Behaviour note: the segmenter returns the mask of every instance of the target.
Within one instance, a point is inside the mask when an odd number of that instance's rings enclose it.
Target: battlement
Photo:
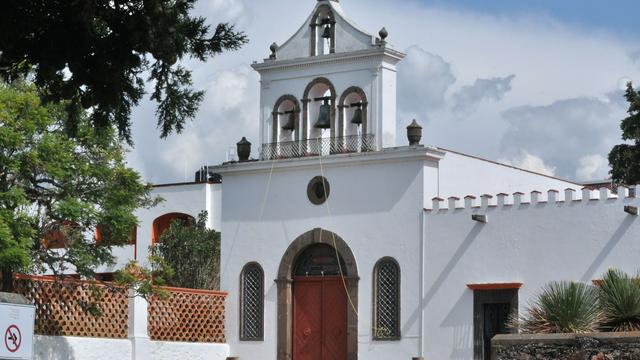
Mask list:
[[[565,189],[562,194],[557,190],[552,189],[547,191],[546,195],[539,191],[533,191],[528,194],[517,192],[510,195],[505,193],[500,193],[495,195],[487,194],[479,195],[479,202],[477,197],[472,195],[468,195],[461,199],[457,197],[450,197],[446,200],[438,197],[433,198],[431,207],[423,209],[431,213],[452,212],[456,210],[474,210],[492,208],[498,208],[530,207],[559,206],[580,203],[591,203],[595,201],[624,201],[628,199],[637,199],[640,191],[640,185],[636,185],[632,187],[622,186],[618,187],[616,193],[605,187],[595,190],[584,188],[580,192],[570,188]]]

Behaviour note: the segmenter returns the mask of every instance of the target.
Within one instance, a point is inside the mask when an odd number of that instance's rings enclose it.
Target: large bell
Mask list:
[[[328,129],[331,127],[330,120],[330,114],[331,108],[327,100],[324,100],[324,102],[320,107],[319,116],[317,121],[314,126],[315,128],[324,129]]]
[[[322,38],[329,39],[331,39],[332,35],[332,28],[330,24],[327,24],[324,28],[323,35],[322,33]]]
[[[282,129],[285,130],[294,131],[295,129],[295,127],[296,115],[294,111],[289,111],[288,113],[289,115],[288,120],[286,124],[282,126]]]
[[[362,124],[363,120],[363,113],[361,108],[359,107],[354,111],[354,115],[351,121],[349,121],[353,124],[358,125],[358,126]]]

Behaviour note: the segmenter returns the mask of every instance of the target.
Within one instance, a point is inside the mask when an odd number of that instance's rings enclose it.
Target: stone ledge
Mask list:
[[[601,333],[567,334],[506,334],[496,335],[492,340],[492,345],[506,346],[521,345],[534,343],[557,344],[570,344],[581,338],[586,338],[595,339],[604,343],[640,343],[640,332],[604,332]]]

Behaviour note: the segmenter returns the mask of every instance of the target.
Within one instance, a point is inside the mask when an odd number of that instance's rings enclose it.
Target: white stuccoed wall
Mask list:
[[[446,209],[425,212],[425,267],[422,299],[424,331],[424,359],[473,359],[473,291],[465,286],[472,283],[509,283],[520,282],[524,284],[519,293],[520,312],[545,283],[555,280],[575,280],[589,283],[612,266],[634,274],[638,269],[638,257],[640,253],[640,219],[624,212],[624,205],[640,206],[639,198],[616,198],[605,190],[600,201],[600,192],[585,192],[596,199],[564,202],[546,201],[549,195],[541,194],[538,204],[530,203],[530,194],[524,197],[522,205],[513,205],[513,197],[504,198],[507,205],[448,210],[447,200],[439,204]],[[473,213],[487,214],[489,223],[483,224],[470,220]],[[580,200],[582,192],[568,192]],[[492,198],[490,204],[497,204],[497,198]],[[459,201],[457,207],[463,207],[464,201]],[[482,204],[479,198],[475,205]]]
[[[387,342],[371,342],[372,271],[376,261],[385,256],[392,256],[400,263],[402,271],[402,309],[417,309],[419,275],[415,266],[420,260],[419,245],[421,241],[422,188],[425,162],[434,162],[436,154],[428,149],[413,150],[403,149],[363,155],[337,155],[323,159],[323,169],[331,190],[329,201],[331,216],[327,211],[327,207],[314,205],[307,199],[307,185],[312,178],[321,174],[318,158],[286,160],[275,163],[268,190],[271,161],[233,165],[215,169],[223,175],[222,224],[222,261],[221,270],[222,288],[229,292],[226,317],[227,340],[231,348],[231,355],[246,359],[274,360],[276,356],[276,302],[277,290],[274,282],[281,259],[286,249],[299,235],[318,227],[335,232],[347,242],[355,256],[359,274],[359,324],[359,359],[409,359],[417,353],[419,339],[419,326],[410,318],[417,315],[408,310],[402,313],[403,340]],[[239,278],[242,267],[250,261],[256,261],[263,267],[265,274],[265,339],[260,342],[239,342],[238,308]],[[261,216],[264,198],[264,212]]]
[[[145,353],[135,356],[133,351],[132,340],[77,337],[35,336],[34,343],[34,360],[147,360],[174,360],[178,359],[201,360],[225,360],[229,355],[229,347],[225,344],[208,344],[148,341],[145,345]]]
[[[426,188],[432,191],[434,195],[445,199],[451,196],[462,198],[467,195],[479,196],[486,193],[490,194],[522,192],[527,193],[535,190],[544,192],[550,189],[560,190],[560,198],[563,198],[563,192],[566,188],[581,189],[582,185],[565,180],[539,174],[491,161],[445,149],[438,149],[446,152],[445,159],[439,163],[439,181],[434,184],[427,184]],[[432,198],[427,197],[426,201],[430,202]]]

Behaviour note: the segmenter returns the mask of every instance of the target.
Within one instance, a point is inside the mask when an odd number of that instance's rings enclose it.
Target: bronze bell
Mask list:
[[[350,122],[359,126],[362,124],[363,120],[363,113],[361,107],[358,106],[354,113],[354,115],[351,121]]]
[[[283,130],[287,130],[294,131],[295,129],[296,113],[292,110],[288,112],[289,115],[287,123],[284,125],[282,127]]]
[[[317,121],[314,126],[315,128],[324,129],[328,129],[331,127],[330,120],[330,114],[331,108],[329,104],[327,99],[325,99],[323,104],[320,107],[319,116]]]
[[[326,25],[324,28],[323,35],[322,33],[322,38],[329,39],[331,39],[332,35],[332,28],[330,24],[326,24]]]

